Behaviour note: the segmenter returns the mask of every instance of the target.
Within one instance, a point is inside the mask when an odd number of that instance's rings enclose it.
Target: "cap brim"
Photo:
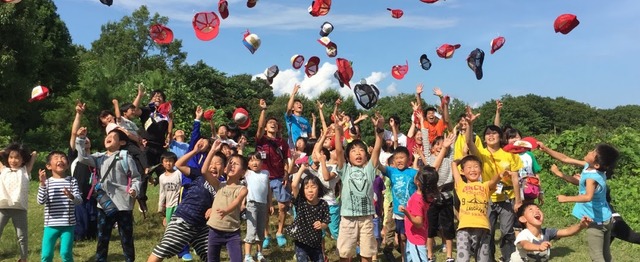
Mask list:
[[[244,130],[250,127],[251,123],[251,119],[247,116],[247,121],[244,121],[246,122],[242,124],[238,124],[238,128],[242,130]]]
[[[252,8],[255,7],[255,6],[257,2],[258,1],[252,1],[254,2],[248,1],[247,2],[247,6],[248,8]]]

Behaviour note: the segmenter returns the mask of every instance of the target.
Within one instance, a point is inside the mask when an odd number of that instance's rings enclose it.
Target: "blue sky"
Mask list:
[[[211,66],[230,75],[246,73],[259,77],[264,70],[274,64],[279,65],[280,73],[272,85],[276,94],[288,93],[296,82],[302,83],[301,93],[313,96],[328,88],[340,88],[332,74],[336,70],[335,58],[329,58],[317,40],[322,23],[329,20],[335,27],[329,38],[338,45],[338,56],[353,61],[354,76],[352,84],[363,78],[379,86],[382,96],[414,92],[416,84],[424,83],[427,94],[436,85],[448,94],[472,105],[476,105],[505,94],[520,95],[532,93],[543,96],[564,97],[586,103],[599,108],[612,108],[619,105],[637,104],[640,62],[640,1],[629,0],[607,1],[524,1],[502,0],[471,1],[449,0],[427,5],[417,0],[392,1],[388,0],[334,0],[330,13],[322,17],[312,17],[307,10],[312,0],[260,0],[253,9],[246,8],[246,1],[228,0],[230,16],[221,22],[220,34],[213,41],[203,42],[195,37],[191,24],[194,14],[200,11],[217,11],[217,0],[114,0],[113,6],[108,7],[95,0],[56,0],[58,12],[70,30],[74,43],[88,46],[100,36],[100,26],[109,21],[116,21],[144,4],[152,11],[171,18],[168,26],[173,30],[176,38],[181,39],[190,64],[202,59]],[[317,75],[307,79],[303,71],[291,68],[290,58],[295,54],[320,57],[322,65]],[[466,57],[475,47],[485,50],[484,77],[479,82],[466,64]],[[576,14],[581,24],[567,35],[554,32],[553,23],[556,17],[565,13]],[[247,28],[262,39],[262,46],[253,55],[242,45],[243,33]],[[435,50],[443,43],[462,44],[452,58],[447,60],[437,57]],[[392,65],[403,64],[409,60],[409,71],[403,80],[395,80],[390,73]],[[506,42],[502,49],[491,55],[489,42],[497,36],[505,36]],[[421,70],[418,60],[424,52],[434,64],[429,71]],[[393,19],[385,8],[398,8],[405,12],[401,19]],[[350,90],[343,88],[340,93],[351,94]]]

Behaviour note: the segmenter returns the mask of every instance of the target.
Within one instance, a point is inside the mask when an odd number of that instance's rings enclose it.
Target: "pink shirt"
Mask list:
[[[413,216],[421,216],[423,220],[422,227],[418,228],[419,227],[414,226],[410,219],[407,217],[404,218],[406,236],[408,241],[413,244],[418,246],[422,246],[426,245],[427,236],[428,222],[427,212],[429,208],[429,203],[425,203],[422,198],[422,195],[416,192],[412,195],[408,201],[407,206],[407,211]]]

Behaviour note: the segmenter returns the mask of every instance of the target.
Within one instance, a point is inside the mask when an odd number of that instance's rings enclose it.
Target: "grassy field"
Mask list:
[[[136,261],[146,261],[154,246],[158,243],[162,236],[164,228],[162,226],[162,216],[154,213],[143,220],[142,214],[135,210],[134,215],[135,220],[134,231],[136,254]],[[33,182],[31,186],[31,197],[29,201],[30,208],[28,216],[29,221],[29,261],[39,261],[41,241],[43,230],[43,207],[36,203],[37,182]],[[553,242],[552,255],[555,261],[589,261],[588,249],[583,231],[579,235]],[[0,242],[0,261],[16,261],[18,257],[18,248],[12,223],[10,222],[5,229]],[[565,210],[559,210],[558,205],[550,204],[542,207],[545,214],[545,224],[550,227],[563,227],[578,221],[572,217],[567,216]],[[612,244],[612,253],[615,261],[640,261],[640,246],[633,245],[617,240]],[[272,241],[274,245],[264,252],[269,261],[295,261],[292,245],[288,245],[284,248],[279,248],[275,245],[275,241]],[[96,245],[95,241],[75,242],[74,251],[75,261],[93,261]],[[110,247],[109,261],[123,261],[118,232],[114,230]],[[155,211],[157,200],[157,187],[149,186],[149,193],[150,199],[149,206],[151,211]],[[335,241],[328,239],[326,245],[330,261],[338,261],[335,249]],[[444,253],[437,252],[437,261],[444,261],[445,257]],[[59,261],[59,254],[56,253],[55,261]],[[179,261],[176,257],[166,261]],[[272,222],[277,218],[272,217]],[[562,208],[567,209],[567,205]],[[396,257],[400,256],[396,253]]]

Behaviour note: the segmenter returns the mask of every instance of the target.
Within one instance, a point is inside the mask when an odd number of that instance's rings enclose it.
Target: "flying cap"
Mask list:
[[[278,75],[279,71],[279,69],[277,65],[274,65],[266,69],[264,73],[268,81],[270,85],[271,84],[273,83],[273,79]]]
[[[330,10],[332,0],[314,0],[308,10],[311,15],[315,17],[319,16],[323,16],[327,14]]]
[[[391,73],[394,78],[398,80],[399,80],[403,79],[406,74],[407,74],[409,69],[408,62],[407,60],[405,65],[394,65],[391,70]]]
[[[49,94],[49,90],[48,88],[44,86],[38,85],[32,89],[31,96],[31,97],[29,100],[29,102],[40,101],[45,99]]]
[[[220,0],[218,4],[218,10],[222,19],[225,19],[229,16],[228,3],[226,0]]]
[[[261,44],[261,40],[260,39],[257,35],[250,33],[248,29],[244,34],[244,36],[243,43],[248,50],[253,54],[257,51]]]
[[[22,1],[20,0],[2,0],[2,2],[12,4],[16,4]]]
[[[439,0],[420,0],[421,2],[431,4],[435,3]]]
[[[428,58],[426,54],[422,54],[420,57],[420,62],[422,69],[427,70],[429,70],[431,67],[431,62]]]
[[[439,57],[447,59],[452,57],[456,49],[460,48],[461,45],[459,44],[452,45],[450,44],[442,44],[437,50],[437,54]]]
[[[473,70],[476,76],[477,80],[481,80],[483,76],[482,66],[484,58],[484,53],[481,49],[477,48],[471,52],[468,57],[467,60],[468,65],[471,70]]]
[[[554,26],[555,32],[557,33],[559,32],[563,34],[567,34],[573,30],[573,29],[579,25],[579,22],[576,16],[572,14],[562,14],[555,19]]]
[[[161,24],[152,24],[149,30],[150,38],[156,43],[160,45],[165,45],[171,43],[174,37],[172,30],[165,26]]]
[[[311,56],[313,57],[310,57],[305,66],[305,72],[307,76],[307,77],[311,77],[315,75],[317,72],[319,68],[320,59],[316,56]]]
[[[298,69],[302,67],[304,64],[305,59],[304,56],[296,54],[292,56],[291,61],[292,66],[294,69]]]
[[[334,29],[333,25],[329,22],[324,22],[320,28],[321,28],[320,32],[320,36],[325,37],[329,35],[333,30]]]
[[[174,111],[172,109],[172,105],[171,101],[169,101],[164,103],[163,103],[158,106],[157,111],[159,113],[165,116],[167,116]]]
[[[220,21],[218,16],[213,12],[200,12],[195,14],[192,22],[195,33],[197,38],[203,41],[209,41],[217,37],[219,31]]]
[[[203,115],[204,119],[208,121],[212,120],[212,118],[214,115],[216,111],[215,109],[209,109],[205,111]]]
[[[395,9],[387,8],[387,10],[391,11],[391,16],[394,18],[398,19],[402,17],[403,15],[403,11],[400,9]]]
[[[105,5],[110,6],[113,4],[113,0],[100,0],[101,3]],[[16,0],[18,1],[12,1],[12,3],[16,3],[20,1],[21,0]]]
[[[338,68],[334,75],[338,80],[341,87],[344,87],[344,85],[347,85],[350,89],[351,87],[349,82],[353,76],[353,71],[352,67],[351,62],[346,59],[341,58],[337,58],[336,60],[336,64]]]
[[[327,56],[332,57],[330,58],[337,56],[337,45],[335,43],[331,42],[326,46],[326,52]]]
[[[490,46],[491,44],[491,49],[490,53],[492,54],[496,51],[500,49],[504,44],[506,40],[505,39],[504,37],[500,36],[501,37],[497,37],[492,40]]]
[[[248,0],[247,3],[247,7],[249,8],[253,8],[256,4],[258,0]]]
[[[531,137],[525,137],[503,147],[503,150],[512,153],[522,153],[529,150],[536,149],[538,146],[537,141],[535,138]]]
[[[366,84],[366,80],[363,79],[359,84],[355,85],[354,89],[354,93],[359,104],[364,108],[368,110],[375,106],[378,100],[379,94],[379,90],[375,85],[371,84]]]
[[[237,127],[243,130],[247,129],[251,124],[251,120],[249,114],[247,110],[243,108],[236,108],[233,113],[232,117],[234,122],[239,126]]]

